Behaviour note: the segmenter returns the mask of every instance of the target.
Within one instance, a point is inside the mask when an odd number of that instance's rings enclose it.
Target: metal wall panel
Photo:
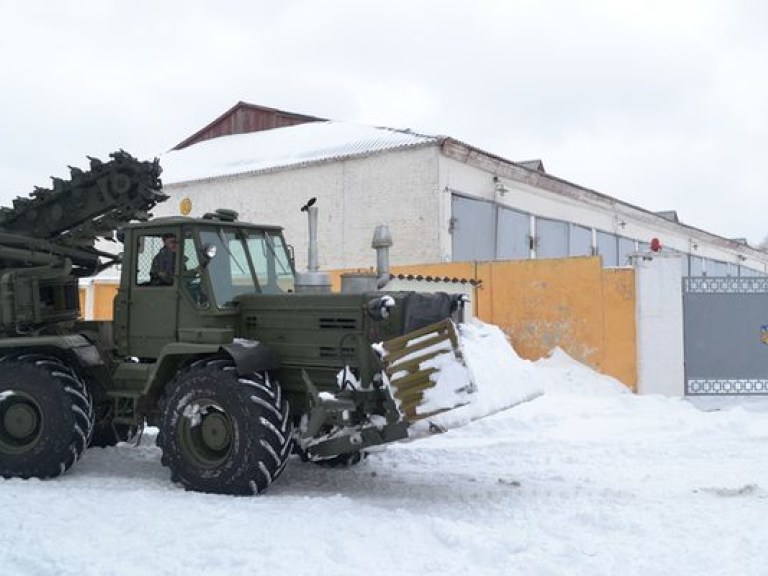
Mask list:
[[[592,247],[592,229],[573,224],[570,224],[569,229],[569,249],[568,254],[571,256],[590,256],[593,254]]]
[[[535,221],[537,242],[536,243],[536,258],[560,258],[568,256],[568,238],[569,240],[568,225],[566,222],[546,219],[537,217]]]
[[[751,278],[764,276],[764,274],[757,270],[750,268],[746,266],[739,266],[739,276],[744,277]]]
[[[596,235],[597,245],[597,252],[602,258],[602,262],[603,266],[618,266],[618,245],[617,238],[615,235],[600,231],[597,231]]]
[[[497,221],[498,225],[496,239],[496,259],[528,259],[530,255],[530,215],[504,207],[498,207]]]
[[[618,266],[626,266],[631,265],[630,255],[637,252],[637,244],[635,240],[631,240],[623,237],[618,237]]]
[[[493,203],[470,199],[456,195],[452,195],[452,257],[454,261],[494,260],[495,255],[495,226],[496,222],[495,207]]]
[[[703,276],[703,260],[701,257],[690,255],[690,277],[699,277]]]
[[[706,262],[706,275],[712,277],[722,277],[728,275],[728,268],[727,263],[715,260],[707,259]]]
[[[690,255],[686,254],[681,254],[681,269],[682,277],[690,277],[690,263],[691,259]]]
[[[684,340],[686,395],[768,394],[768,278],[728,278],[701,277],[683,279]]]

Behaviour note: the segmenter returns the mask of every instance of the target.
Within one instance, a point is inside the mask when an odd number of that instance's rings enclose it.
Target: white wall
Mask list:
[[[447,193],[448,199],[442,199],[443,220],[448,222],[450,218],[450,191],[494,202],[504,206],[536,216],[569,222],[600,230],[635,240],[648,242],[655,237],[660,239],[664,247],[697,256],[750,267],[760,271],[768,271],[768,254],[761,253],[747,247],[734,248],[730,243],[695,228],[685,227],[644,211],[606,197],[594,199],[585,191],[564,182],[556,183],[565,193],[558,193],[520,182],[509,176],[505,176],[501,165],[485,162],[471,157],[465,161],[444,155],[440,161],[440,186]],[[493,178],[495,166],[501,174],[500,183],[508,190],[504,195],[497,192]],[[444,260],[451,253],[450,237],[440,244]]]
[[[375,226],[382,223],[389,224],[394,243],[390,255],[391,265],[436,262],[442,257],[439,246],[440,206],[440,193],[437,182],[437,160],[439,152],[437,146],[382,153],[360,158],[311,165],[306,167],[182,184],[171,184],[164,188],[172,197],[153,211],[156,216],[180,215],[179,204],[184,197],[190,198],[193,206],[191,216],[198,216],[219,208],[230,208],[239,212],[242,221],[284,226],[287,241],[295,247],[298,271],[306,268],[307,252],[307,219],[300,209],[310,197],[317,197],[319,210],[319,265],[325,269],[350,268],[375,266],[375,253],[370,246]]]
[[[685,388],[684,377],[683,311],[682,294],[682,275],[679,255],[648,255],[635,258],[638,374],[638,393],[643,394],[657,393],[669,396],[683,396]]]

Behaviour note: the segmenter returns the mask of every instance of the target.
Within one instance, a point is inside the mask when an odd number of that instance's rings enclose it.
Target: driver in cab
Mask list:
[[[163,246],[153,259],[150,271],[150,284],[155,286],[172,285],[174,280],[174,275],[176,255],[178,242],[174,233],[167,233],[162,235]]]

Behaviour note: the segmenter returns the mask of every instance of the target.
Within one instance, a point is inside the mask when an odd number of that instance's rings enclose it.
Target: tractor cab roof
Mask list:
[[[269,230],[279,232],[283,230],[283,226],[256,224],[247,222],[239,221],[237,212],[231,210],[219,209],[215,212],[206,214],[201,218],[195,218],[184,216],[175,216],[155,218],[146,222],[134,222],[125,226],[124,229],[163,229],[171,226],[186,225],[226,227],[255,229],[262,230]]]

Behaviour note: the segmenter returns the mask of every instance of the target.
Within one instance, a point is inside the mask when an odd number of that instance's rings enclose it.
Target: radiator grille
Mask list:
[[[319,356],[322,358],[349,358],[353,357],[355,353],[355,349],[351,347],[319,347]]]
[[[355,318],[319,318],[319,328],[322,329],[349,330],[355,330],[357,327],[357,322]]]

